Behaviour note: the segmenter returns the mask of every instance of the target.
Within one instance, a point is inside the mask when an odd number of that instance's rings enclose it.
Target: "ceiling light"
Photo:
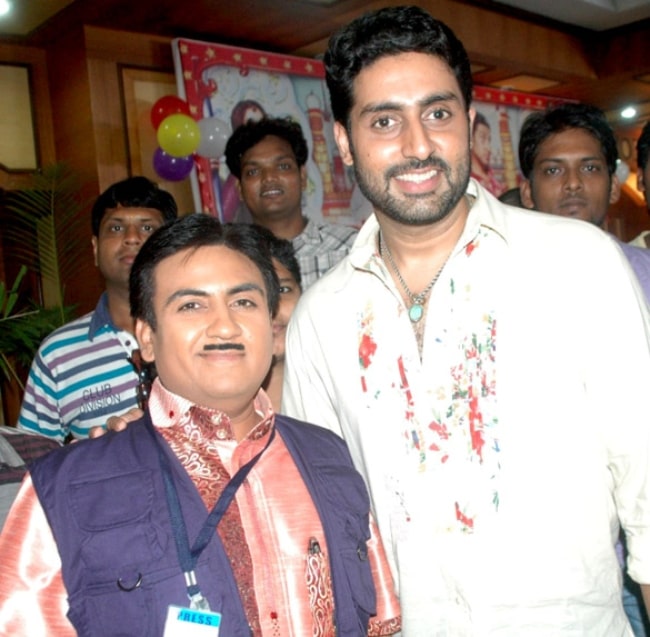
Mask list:
[[[11,5],[9,1],[10,0],[0,0],[0,16],[3,16],[9,13],[11,9]]]
[[[636,116],[637,112],[636,108],[632,107],[633,106],[629,106],[623,109],[622,109],[620,114],[622,118],[629,119],[633,118]]]

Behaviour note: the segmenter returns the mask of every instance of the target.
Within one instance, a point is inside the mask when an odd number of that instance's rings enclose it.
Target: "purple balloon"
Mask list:
[[[153,159],[153,166],[157,174],[162,178],[169,181],[180,181],[188,177],[194,165],[194,160],[193,155],[181,157],[175,157],[167,153],[158,147],[154,152]]]

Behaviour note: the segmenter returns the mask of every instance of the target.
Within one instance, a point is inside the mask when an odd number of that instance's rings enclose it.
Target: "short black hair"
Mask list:
[[[434,18],[424,10],[415,6],[397,6],[370,12],[354,20],[331,36],[324,58],[326,77],[334,119],[347,128],[349,116],[354,100],[353,83],[359,73],[380,58],[409,52],[423,53],[441,58],[449,67],[457,80],[463,96],[465,109],[469,110],[472,99],[473,83],[469,59],[465,49],[453,32],[446,24]]]
[[[498,196],[499,201],[506,204],[518,207],[523,208],[525,207],[521,199],[520,187],[515,187],[507,190]]]
[[[256,224],[252,224],[260,236],[260,239],[266,241],[272,257],[281,263],[290,273],[300,288],[302,289],[300,267],[295,254],[295,250],[292,241],[278,237],[265,227]]]
[[[139,208],[149,208],[157,210],[161,213],[165,222],[171,221],[177,218],[178,214],[177,205],[172,195],[159,187],[156,183],[143,176],[135,176],[115,183],[108,188],[98,197],[93,206],[91,213],[92,234],[96,237],[99,233],[101,221],[107,211],[120,207]]]
[[[528,180],[531,176],[540,145],[551,135],[571,129],[582,129],[589,133],[599,142],[607,164],[609,175],[612,176],[616,171],[618,156],[618,151],[615,136],[602,110],[593,105],[577,103],[565,103],[550,107],[544,111],[533,112],[526,118],[521,128],[518,152],[521,172]]]
[[[297,163],[301,167],[306,163],[308,156],[308,150],[307,143],[300,125],[289,118],[264,118],[257,121],[249,121],[238,127],[227,141],[225,152],[226,163],[231,174],[239,180],[241,176],[241,159],[247,151],[268,136],[274,136],[285,140],[291,147]]]
[[[155,292],[155,268],[162,261],[184,250],[194,250],[209,246],[223,246],[240,253],[252,261],[260,271],[266,288],[268,308],[271,315],[276,315],[279,301],[279,284],[277,275],[274,269],[268,244],[264,241],[256,228],[249,224],[237,223],[222,224],[213,216],[202,213],[193,213],[180,218],[159,228],[147,239],[138,253],[131,268],[129,286],[131,314],[134,319],[141,319],[148,323],[152,329],[156,330],[156,319],[153,300]]]
[[[644,171],[648,163],[650,152],[650,120],[644,126],[636,145],[637,153],[637,162],[638,168],[642,171]]]

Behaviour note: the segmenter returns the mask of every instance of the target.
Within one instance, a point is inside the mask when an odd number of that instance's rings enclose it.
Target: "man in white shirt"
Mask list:
[[[472,82],[469,61],[461,43],[446,26],[416,7],[393,7],[362,16],[333,36],[324,59],[341,158],[354,169],[361,189],[375,210],[362,229],[349,256],[302,296],[289,327],[284,395],[285,413],[329,427],[345,437],[357,468],[364,474],[398,588],[405,635],[620,636],[632,634],[621,604],[621,576],[614,549],[620,520],[628,538],[630,575],[642,584],[647,604],[650,579],[649,426],[644,416],[650,361],[650,320],[643,296],[619,250],[605,234],[586,224],[506,207],[469,178]]]

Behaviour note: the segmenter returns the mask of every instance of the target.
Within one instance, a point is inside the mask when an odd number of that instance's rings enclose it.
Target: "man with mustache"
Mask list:
[[[225,149],[226,163],[232,175],[236,178],[241,197],[252,217],[253,222],[268,229],[277,236],[292,242],[300,266],[303,289],[310,285],[347,255],[357,233],[356,229],[347,226],[315,221],[304,215],[302,209],[302,193],[307,184],[306,162],[308,157],[308,146],[299,124],[288,119],[278,118],[264,118],[258,121],[250,121],[237,128],[229,139]]]
[[[522,202],[525,207],[554,215],[583,220],[604,229],[609,206],[619,200],[621,186],[616,173],[618,154],[615,136],[602,111],[594,106],[586,104],[566,103],[529,115],[523,123],[519,143],[520,168],[525,178],[520,188]],[[619,245],[627,258],[644,290],[646,297],[650,302],[650,251],[618,241]]]
[[[399,613],[380,540],[370,535],[368,494],[342,440],[330,431],[275,414],[267,395],[260,388],[270,367],[273,348],[272,318],[278,306],[279,283],[268,247],[252,224],[223,225],[206,214],[187,215],[150,236],[135,259],[130,278],[130,303],[143,360],[156,363],[157,373],[145,415],[125,431],[66,446],[33,464],[0,535],[0,634],[18,637],[85,635],[223,635],[237,637],[390,635],[400,630]]]
[[[43,341],[32,363],[17,425],[19,429],[43,435],[60,442],[70,438],[85,438],[92,427],[103,425],[109,416],[138,405],[138,371],[132,362],[133,350],[137,349],[128,297],[128,280],[132,263],[145,240],[158,228],[177,217],[177,206],[173,196],[145,177],[135,176],[112,184],[96,200],[91,211],[92,245],[95,263],[105,281],[105,289],[94,311],[57,329]],[[78,284],[83,285],[84,273],[80,272]]]
[[[404,636],[621,637],[632,634],[623,609],[615,543],[621,523],[628,537],[630,576],[642,583],[650,601],[650,426],[647,409],[650,318],[644,298],[620,250],[607,235],[589,225],[506,206],[470,178],[470,137],[473,118],[471,65],[464,47],[449,28],[420,8],[395,6],[368,13],[342,28],[330,38],[324,61],[341,159],[355,170],[357,181],[373,208],[348,257],[303,294],[289,324],[283,405],[286,413],[340,431],[365,479],[400,596]]]

